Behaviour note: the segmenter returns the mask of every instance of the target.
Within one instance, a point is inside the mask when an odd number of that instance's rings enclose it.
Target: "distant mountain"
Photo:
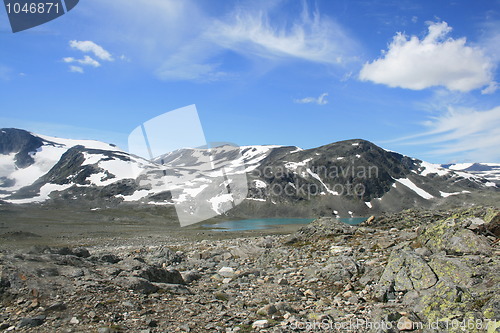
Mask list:
[[[491,170],[454,171],[452,166],[444,167],[385,150],[367,141],[358,139],[338,142],[316,148],[305,150],[292,146],[247,146],[241,147],[221,146],[209,151],[205,149],[184,149],[168,153],[149,161],[126,152],[113,145],[96,141],[62,139],[40,135],[17,129],[0,129],[0,204],[27,204],[56,201],[93,209],[113,205],[129,204],[152,205],[175,205],[183,203],[190,209],[197,203],[203,210],[212,210],[215,215],[223,213],[239,202],[228,214],[242,217],[287,216],[366,216],[384,211],[397,211],[412,207],[431,207],[449,204],[459,205],[478,196],[489,197],[484,193],[497,192],[499,187],[479,173]],[[236,181],[244,181],[249,190],[239,193],[230,191]]]
[[[484,178],[499,185],[500,185],[500,164],[496,163],[460,163],[458,164],[443,164],[442,167],[452,170],[456,172],[460,171],[465,172],[479,176]]]

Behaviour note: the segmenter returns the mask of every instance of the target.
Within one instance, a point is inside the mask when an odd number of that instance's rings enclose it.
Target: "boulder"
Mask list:
[[[388,301],[388,293],[392,292],[405,292],[413,290],[421,290],[428,289],[435,285],[438,280],[436,275],[427,262],[410,248],[404,248],[400,250],[394,250],[389,257],[388,262],[380,279],[378,285],[378,289],[376,298],[382,301]]]
[[[159,288],[147,280],[143,278],[137,277],[126,277],[124,278],[119,278],[115,280],[115,283],[123,288],[130,290],[147,294],[153,293],[159,290]]]
[[[152,266],[147,267],[142,269],[138,271],[135,275],[143,278],[151,282],[167,283],[172,284],[186,284],[180,272],[174,269],[165,269]]]
[[[292,244],[298,241],[311,240],[315,240],[321,238],[329,237],[346,234],[351,235],[355,233],[356,227],[345,223],[335,218],[324,217],[316,220],[308,224],[301,228],[294,234],[290,238],[287,242],[288,244]]]
[[[46,316],[44,315],[38,315],[38,316],[26,318],[22,318],[19,322],[17,326],[17,328],[21,328],[26,327],[31,328],[36,327],[41,325],[45,322]]]
[[[363,270],[359,263],[351,256],[340,255],[331,257],[327,260],[326,265],[320,270],[316,273],[319,277],[332,283],[337,281],[348,282],[354,277],[362,274]]]
[[[445,220],[441,220],[433,223],[428,226],[417,239],[418,242],[433,252],[445,251],[447,254],[456,255],[476,254],[491,255],[492,249],[488,239],[483,235],[467,228],[471,226],[471,220],[466,218],[464,219],[450,218]]]

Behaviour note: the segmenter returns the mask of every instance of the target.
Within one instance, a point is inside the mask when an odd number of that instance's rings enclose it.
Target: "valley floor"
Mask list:
[[[500,324],[500,210],[492,208],[475,207],[461,210],[435,211],[408,210],[397,214],[380,216],[360,226],[350,226],[329,218],[323,218],[301,228],[294,226],[264,232],[216,233],[200,229],[181,230],[162,224],[121,223],[62,229],[56,234],[50,221],[37,229],[25,219],[17,227],[26,226],[15,232],[11,225],[1,225],[0,266],[0,330],[26,332],[295,332],[311,330],[321,332],[485,332],[488,325],[492,333]]]

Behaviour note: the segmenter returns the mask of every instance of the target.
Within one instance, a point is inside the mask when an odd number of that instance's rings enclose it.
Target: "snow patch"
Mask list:
[[[475,163],[458,163],[449,166],[449,169],[454,170],[463,170],[468,168],[472,166]]]
[[[295,147],[297,148],[289,153],[290,154],[296,153],[302,151],[303,151],[303,149],[298,147]]]
[[[299,167],[303,167],[307,165],[307,163],[311,161],[312,159],[313,158],[309,158],[305,160],[304,160],[301,162],[289,162],[285,163],[285,166],[287,169],[294,170],[298,169]]]
[[[81,145],[87,148],[94,149],[106,150],[111,151],[119,151],[123,152],[124,151],[113,145],[106,143],[94,140],[83,140],[69,139],[65,139],[43,135],[32,133],[31,134],[44,140],[56,143],[60,145],[64,145],[66,149],[79,145]]]
[[[396,181],[407,187],[416,193],[423,198],[428,200],[434,198],[434,196],[433,196],[424,190],[415,185],[410,179],[406,178],[402,179],[397,179]]]
[[[35,197],[31,198],[22,199],[4,200],[10,203],[20,204],[27,203],[31,203],[42,202],[48,200],[51,193],[55,191],[62,191],[72,186],[72,184],[63,184],[63,185],[47,183],[43,185],[40,189],[39,195]]]
[[[365,202],[365,204],[369,207],[367,208],[372,208],[372,206],[371,202]]]
[[[463,190],[465,191],[457,192],[449,193],[440,191],[440,193],[441,197],[445,198],[450,196],[457,195],[465,193],[470,193],[470,191]]]
[[[327,185],[322,181],[320,177],[309,168],[306,169],[306,170],[312,177],[316,179],[324,186],[328,193],[332,194],[333,195],[339,195],[339,193],[335,191],[329,189]]]
[[[118,197],[123,198],[125,202],[137,201],[145,197],[149,194],[149,190],[138,190],[133,193],[133,194],[126,196],[120,194],[115,196]]]
[[[449,170],[446,169],[439,166],[439,165],[426,162],[422,162],[421,167],[425,168],[419,173],[423,176],[426,176],[430,174],[438,174],[439,176],[443,176],[449,174]]]
[[[220,214],[225,211],[221,209],[223,204],[228,202],[233,201],[233,195],[229,193],[225,193],[212,198],[207,201],[210,202],[212,206],[212,209],[218,214]]]

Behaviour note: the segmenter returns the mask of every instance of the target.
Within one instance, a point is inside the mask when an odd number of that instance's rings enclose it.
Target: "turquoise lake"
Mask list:
[[[230,221],[226,221],[213,224],[204,224],[203,227],[210,228],[214,231],[241,231],[258,230],[267,229],[278,225],[301,224],[307,224],[315,220],[310,218],[309,219],[303,218],[264,218],[262,219],[253,219]],[[341,221],[348,224],[355,225],[360,223],[366,220],[366,218],[340,218]]]

